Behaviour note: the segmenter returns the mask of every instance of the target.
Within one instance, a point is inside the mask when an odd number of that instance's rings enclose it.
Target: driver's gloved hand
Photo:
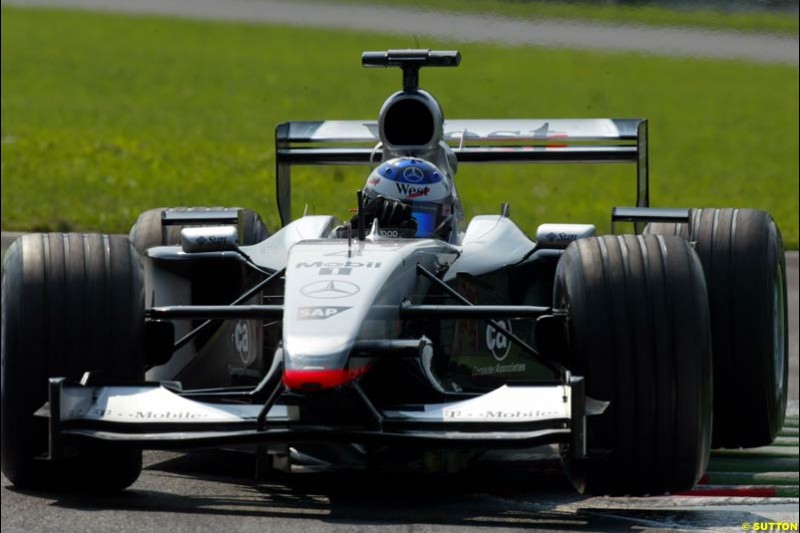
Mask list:
[[[377,217],[379,228],[383,230],[388,228],[403,230],[403,234],[408,233],[412,236],[416,233],[417,227],[417,223],[412,214],[411,206],[402,202],[386,198],[382,196],[375,198],[370,198],[365,196],[363,202],[363,216],[365,224],[365,228],[368,232]],[[359,218],[357,213],[351,220],[352,227],[356,229],[359,227]]]
[[[402,202],[388,199],[379,196],[376,200],[376,218],[378,218],[380,227],[391,228],[416,229],[417,225],[416,220],[413,218],[411,206]]]

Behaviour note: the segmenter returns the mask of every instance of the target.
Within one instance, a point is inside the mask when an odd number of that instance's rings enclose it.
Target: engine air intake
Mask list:
[[[387,109],[384,119],[384,133],[387,144],[397,146],[423,146],[431,144],[435,130],[434,118],[431,111],[427,105],[418,99],[403,99],[395,102]]]

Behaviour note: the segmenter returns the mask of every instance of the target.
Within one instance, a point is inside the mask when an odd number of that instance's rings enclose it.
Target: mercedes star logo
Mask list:
[[[332,299],[343,298],[355,295],[360,291],[359,286],[351,282],[334,280],[328,281],[318,281],[307,284],[301,288],[301,293],[306,296],[313,298],[324,299]]]
[[[417,167],[412,166],[405,169],[403,173],[403,177],[410,182],[418,183],[424,179],[424,174],[423,170]]]

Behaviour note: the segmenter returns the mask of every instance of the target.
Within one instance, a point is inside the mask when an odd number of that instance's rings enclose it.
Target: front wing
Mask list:
[[[49,417],[51,459],[59,456],[65,443],[72,441],[90,440],[148,449],[189,449],[248,444],[297,443],[320,441],[362,443],[414,443],[429,447],[456,447],[485,448],[528,447],[558,442],[571,443],[578,455],[585,454],[585,401],[582,378],[572,378],[564,385],[503,386],[488,393],[464,399],[433,404],[406,405],[378,410],[362,397],[373,417],[362,424],[325,424],[305,422],[305,406],[285,405],[278,401],[252,405],[198,401],[159,384],[145,384],[133,386],[94,386],[68,382],[62,378],[50,379],[50,401],[35,414]]]

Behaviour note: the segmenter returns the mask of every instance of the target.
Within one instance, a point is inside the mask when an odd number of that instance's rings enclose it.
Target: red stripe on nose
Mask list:
[[[366,372],[367,367],[357,369],[321,370],[287,370],[284,372],[283,381],[287,388],[297,390],[321,390],[333,388],[343,385],[352,381]]]

